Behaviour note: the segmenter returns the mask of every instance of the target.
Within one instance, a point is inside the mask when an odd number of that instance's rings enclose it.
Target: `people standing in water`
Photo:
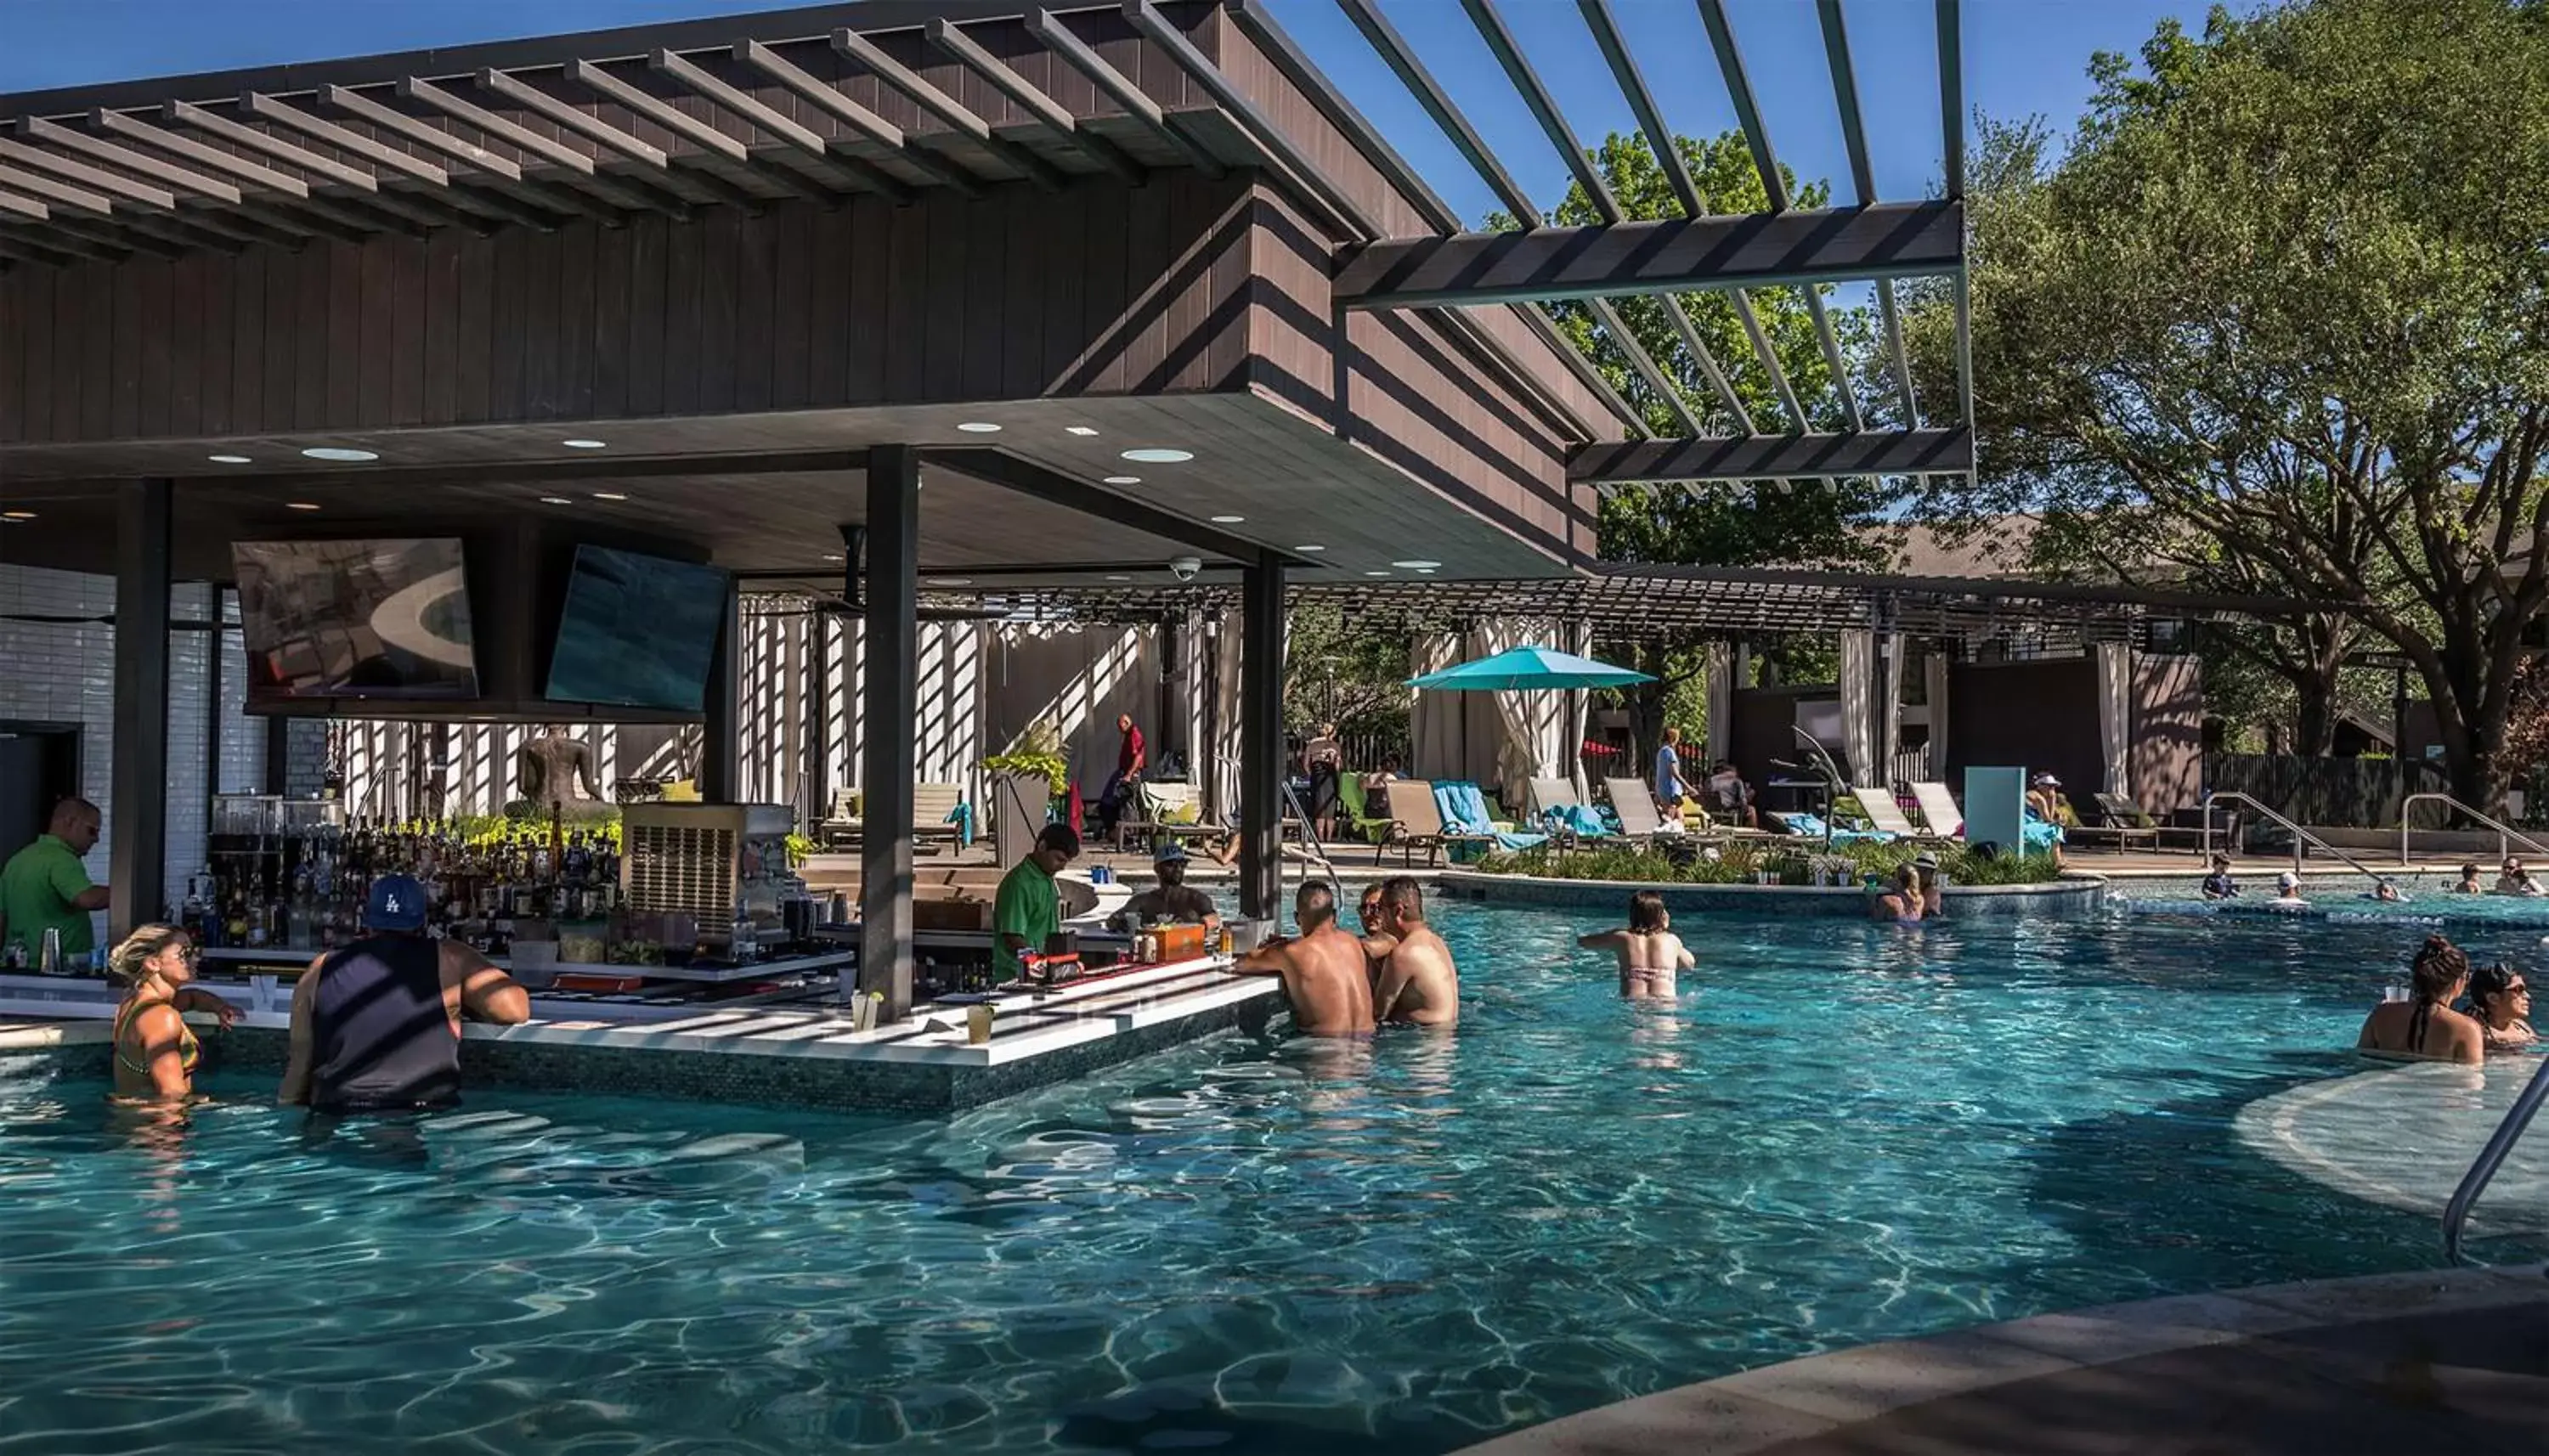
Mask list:
[[[2502,863],[2495,892],[2501,895],[2532,897],[2543,894],[2543,888],[2531,875],[2518,858],[2508,857]]]
[[[1365,886],[1361,895],[1358,910],[1362,931],[1361,941],[1368,960],[1371,977],[1375,987],[1388,956],[1396,948],[1396,940],[1385,931],[1382,907],[1382,887],[1378,882]]]
[[[1458,1022],[1460,989],[1457,968],[1449,949],[1424,919],[1421,888],[1413,878],[1401,875],[1381,883],[1381,930],[1395,943],[1383,966],[1374,993],[1374,1012],[1380,1021],[1449,1028]]]
[[[2202,897],[2207,900],[2222,900],[2238,898],[2240,892],[2231,872],[2231,862],[2226,854],[2217,853],[2212,856],[2209,872],[2201,886]]]
[[[1672,999],[1677,994],[1676,975],[1680,969],[1695,967],[1695,958],[1672,930],[1668,910],[1661,895],[1653,891],[1640,891],[1630,896],[1627,927],[1582,936],[1577,944],[1584,949],[1616,953],[1622,997],[1629,999]]]
[[[1925,902],[1917,869],[1908,864],[1897,869],[1883,888],[1879,889],[1870,902],[1870,916],[1879,923],[1916,924],[1923,918]]]
[[[1233,968],[1241,973],[1279,976],[1292,1008],[1295,1028],[1304,1035],[1319,1037],[1353,1036],[1372,1033],[1375,1025],[1369,976],[1362,943],[1337,925],[1337,905],[1327,883],[1309,880],[1298,887],[1294,899],[1297,936],[1271,940],[1240,958]]]
[[[2385,1001],[2368,1015],[2357,1042],[2360,1050],[2472,1063],[2484,1061],[2485,1040],[2481,1023],[2450,1008],[2472,979],[2467,956],[2441,935],[2427,939],[2411,964],[2412,994],[2408,1001]]]
[[[2471,975],[2467,995],[2474,1019],[2480,1023],[2485,1049],[2492,1051],[2512,1049],[2535,1045],[2539,1036],[2527,1020],[2530,1004],[2526,978],[2520,970],[2506,963],[2477,969]]]
[[[2309,903],[2302,892],[2301,880],[2296,872],[2288,870],[2278,874],[2275,897],[2268,901],[2269,905],[2286,908],[2303,906]]]
[[[1936,919],[1941,915],[1943,907],[1943,887],[1938,857],[1933,852],[1923,851],[1912,861],[1912,867],[1917,873],[1923,920]]]
[[[192,1077],[200,1057],[200,1043],[182,1016],[187,1009],[216,1015],[225,1030],[234,1024],[237,1008],[207,989],[192,984],[198,953],[186,931],[162,923],[140,927],[110,952],[107,977],[125,991],[113,1021],[114,1080],[117,1097],[173,1100],[192,1095]]]
[[[2460,880],[2452,887],[2451,893],[2473,895],[2483,894],[2485,890],[2480,867],[2476,863],[2469,863],[2460,867]]]
[[[459,1052],[463,1018],[511,1026],[529,1020],[528,994],[511,976],[461,942],[425,938],[426,897],[419,880],[395,873],[374,879],[366,904],[364,938],[321,956],[300,977],[293,996],[288,1061],[279,1100],[328,1114],[443,1107],[457,1101],[460,1088]]]

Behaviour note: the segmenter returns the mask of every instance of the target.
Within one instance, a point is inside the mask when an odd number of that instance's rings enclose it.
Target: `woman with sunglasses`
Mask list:
[[[2538,1035],[2527,1021],[2530,1004],[2524,973],[2506,963],[2478,968],[2472,975],[2467,995],[2474,1014],[2481,1026],[2486,1047],[2491,1051],[2510,1049],[2530,1046],[2538,1041]]]
[[[114,1019],[114,1077],[118,1097],[170,1100],[188,1097],[201,1049],[196,1037],[184,1022],[183,1011],[192,1010],[215,1014],[225,1030],[233,1024],[237,1010],[216,994],[192,984],[198,954],[185,930],[154,923],[141,927],[114,948],[109,958],[108,978],[126,989]]]

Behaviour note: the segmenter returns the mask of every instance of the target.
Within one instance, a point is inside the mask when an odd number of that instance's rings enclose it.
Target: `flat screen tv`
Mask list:
[[[474,699],[479,690],[462,542],[453,538],[235,542],[233,552],[252,698]]]
[[[700,712],[731,584],[727,573],[713,568],[584,544],[577,549],[549,668],[545,696],[558,701],[683,712]]]

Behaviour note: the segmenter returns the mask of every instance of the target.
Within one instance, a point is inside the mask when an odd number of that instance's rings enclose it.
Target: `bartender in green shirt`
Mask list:
[[[56,804],[46,832],[0,866],[0,948],[15,942],[24,947],[30,964],[41,955],[46,929],[59,930],[59,947],[64,956],[85,956],[95,950],[91,913],[109,906],[109,888],[92,883],[81,861],[99,840],[103,820],[98,809],[83,798],[69,797]]]
[[[1003,876],[995,896],[992,925],[998,966],[1014,969],[1021,952],[1043,953],[1049,937],[1060,929],[1059,897],[1054,876],[1076,859],[1082,849],[1079,836],[1069,825],[1055,824],[1044,828],[1031,852]]]

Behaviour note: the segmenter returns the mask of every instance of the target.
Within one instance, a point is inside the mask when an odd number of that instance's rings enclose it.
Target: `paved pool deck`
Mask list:
[[[1787,1362],[1580,1413],[1467,1448],[1463,1456],[2299,1456],[2538,1455],[2549,1450],[2549,1264],[2514,1268],[2439,1270],[2283,1285],[2076,1311]]]

